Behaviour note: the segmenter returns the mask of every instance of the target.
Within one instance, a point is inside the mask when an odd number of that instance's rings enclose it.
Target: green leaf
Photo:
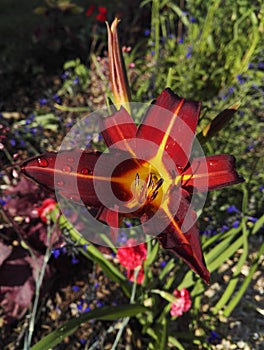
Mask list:
[[[163,298],[169,302],[177,302],[178,299],[172,294],[162,290],[160,290],[154,289],[156,290],[151,290],[152,293],[158,294]]]
[[[250,270],[248,275],[243,282],[242,285],[239,290],[230,302],[226,308],[223,313],[225,317],[229,317],[232,312],[243,296],[247,289],[252,279],[253,275],[257,269],[260,263],[260,259],[264,252],[264,243],[263,243],[260,248],[258,255],[253,264]]]
[[[58,127],[58,118],[52,113],[48,113],[44,115],[39,115],[35,117],[35,121],[44,128],[47,129],[49,129],[53,131],[57,131]]]
[[[153,240],[149,242],[148,246],[149,250],[147,256],[147,258],[144,263],[145,266],[149,266],[152,265],[156,258],[157,254],[159,250],[159,245],[158,241],[155,241]],[[153,243],[154,241],[154,245]]]
[[[174,337],[170,336],[168,338],[168,343],[173,345],[174,346],[178,349],[181,350],[185,350],[184,346]]]
[[[256,234],[263,226],[264,224],[264,214],[263,214],[254,225],[252,230],[252,234]]]
[[[104,256],[94,245],[82,237],[78,231],[74,229],[70,223],[66,219],[62,214],[57,220],[58,211],[56,214],[55,210],[52,214],[52,219],[54,222],[58,222],[59,227],[63,229],[67,229],[68,233],[73,241],[81,245],[87,245],[87,250],[81,249],[80,248],[80,252],[95,263],[97,263],[108,277],[112,280],[120,285],[126,295],[130,298],[131,292],[131,286],[124,275],[107,259]]]
[[[115,320],[121,318],[134,316],[147,310],[146,308],[138,304],[127,304],[129,305],[112,306],[108,306],[100,308],[84,314],[65,323],[56,330],[52,332],[42,339],[36,344],[30,350],[48,350],[58,344],[66,337],[72,334],[84,323],[91,320]]]

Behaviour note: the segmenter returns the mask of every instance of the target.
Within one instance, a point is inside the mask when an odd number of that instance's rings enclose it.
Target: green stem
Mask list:
[[[130,317],[125,317],[127,318],[124,318],[120,328],[117,334],[116,338],[112,347],[111,350],[115,350],[119,342],[124,330],[128,323],[130,319]],[[135,302],[135,298],[137,285],[137,280],[138,274],[140,270],[141,266],[138,266],[134,271],[134,281],[131,294],[130,303],[131,304],[133,304]]]

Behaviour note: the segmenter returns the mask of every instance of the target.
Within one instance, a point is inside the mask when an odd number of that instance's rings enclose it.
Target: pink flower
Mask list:
[[[137,282],[138,284],[142,284],[144,281],[144,269],[142,266],[137,275]],[[127,269],[127,277],[129,281],[134,282],[135,270]]]
[[[96,17],[97,20],[104,23],[107,19],[106,13],[107,15],[107,9],[104,7],[98,7],[98,13]]]
[[[46,223],[47,221],[47,215],[52,211],[55,209],[57,202],[50,198],[43,200],[41,207],[37,208],[38,215],[42,221]]]
[[[91,4],[93,5],[90,5],[88,9],[86,10],[85,15],[88,17],[90,17],[93,13],[95,9],[95,5]]]
[[[170,312],[171,316],[180,316],[185,312],[186,312],[190,309],[191,305],[191,302],[190,295],[187,289],[183,288],[181,291],[177,290],[178,289],[174,290],[173,295],[178,299],[176,302],[172,303]]]
[[[117,257],[119,261],[119,263],[127,269],[127,276],[130,281],[134,281],[134,272],[135,268],[142,265],[147,256],[147,248],[145,243],[138,244],[136,240],[132,238],[126,242],[126,243],[124,247],[118,249],[117,253]],[[144,271],[143,267],[142,267],[139,272],[137,278],[137,283],[141,284],[142,282],[143,284],[144,276]]]

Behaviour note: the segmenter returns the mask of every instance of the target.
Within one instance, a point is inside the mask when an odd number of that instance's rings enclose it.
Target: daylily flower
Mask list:
[[[110,227],[113,244],[118,241],[118,229],[125,218],[138,218],[141,222],[144,233],[157,237],[163,247],[171,251],[185,261],[205,282],[209,284],[209,273],[205,265],[201,248],[198,229],[195,224],[196,215],[190,206],[193,194],[212,190],[243,181],[236,172],[233,157],[229,155],[221,155],[192,158],[191,154],[201,103],[181,98],[169,89],[165,89],[149,108],[141,124],[137,127],[130,115],[130,95],[117,34],[118,19],[115,19],[111,26],[107,25],[110,80],[114,97],[115,106],[113,115],[99,119],[100,131],[109,152],[74,150],[47,153],[25,161],[20,167],[23,174],[64,197],[87,207],[98,221],[106,223]],[[202,136],[207,139],[234,110],[219,115],[216,121],[210,125]]]
[[[111,115],[101,119],[101,133],[110,152],[87,151],[79,150],[60,151],[57,158],[57,153],[51,152],[33,158],[24,162],[21,166],[22,173],[41,184],[56,191],[63,196],[88,207],[97,210],[97,219],[108,224],[114,230],[120,226],[124,218],[139,218],[145,234],[149,234],[157,237],[164,248],[168,249],[184,260],[205,282],[209,283],[209,273],[205,266],[200,244],[199,231],[195,223],[195,213],[189,206],[194,193],[221,188],[225,186],[238,183],[242,181],[235,170],[233,157],[229,155],[218,155],[190,159],[194,135],[200,111],[200,103],[181,98],[166,88],[148,110],[141,125],[137,127],[127,110],[122,107]],[[110,187],[113,195],[108,194]]]

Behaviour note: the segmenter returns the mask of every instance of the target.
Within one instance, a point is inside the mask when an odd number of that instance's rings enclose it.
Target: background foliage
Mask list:
[[[113,343],[120,328],[126,328],[128,333],[120,341],[120,345],[130,339],[133,348],[159,349],[178,348],[211,349],[229,335],[217,330],[224,318],[229,319],[249,286],[256,271],[260,271],[263,254],[263,148],[264,62],[264,6],[262,1],[239,0],[235,2],[230,0],[193,1],[147,0],[129,4],[118,1],[97,1],[92,4],[85,1],[29,1],[1,1],[1,19],[0,23],[1,45],[1,131],[1,197],[3,227],[1,233],[1,242],[15,251],[14,241],[27,242],[22,247],[26,254],[33,253],[39,258],[47,257],[55,281],[60,271],[58,267],[60,259],[79,259],[87,271],[93,270],[93,277],[80,294],[70,297],[81,307],[77,313],[82,318],[60,325],[70,317],[55,316],[57,330],[33,349],[54,346],[78,329],[81,323],[90,319],[104,319],[104,335],[89,323],[94,332]],[[9,167],[18,160],[59,147],[61,141],[69,129],[79,117],[104,105],[109,94],[105,24],[95,19],[99,6],[107,7],[107,18],[110,22],[117,14],[121,16],[120,35],[134,101],[147,102],[152,100],[167,86],[183,97],[204,101],[198,133],[222,110],[239,102],[240,108],[228,125],[204,145],[205,154],[228,153],[236,155],[238,172],[245,178],[245,184],[210,193],[200,220],[201,236],[208,267],[212,275],[212,298],[208,298],[208,289],[184,264],[167,255],[153,242],[148,244],[148,257],[144,264],[145,282],[142,286],[130,285],[117,262],[108,258],[93,246],[83,249],[86,243],[61,216],[59,225],[66,254],[59,250],[59,259],[43,237],[57,228],[43,223],[36,230],[41,247],[28,238],[39,219],[31,217],[32,208],[25,209],[25,197],[33,189],[9,190],[21,180],[14,169]],[[102,299],[106,306],[102,312],[97,304],[92,314],[84,313],[88,293],[97,296],[93,285],[104,275],[103,283],[115,283],[119,298],[116,302],[120,307],[115,310],[111,305],[112,300],[103,293]],[[172,291],[176,289],[188,288],[191,293],[193,305],[189,313],[174,320],[169,315]],[[52,328],[54,323],[43,319],[40,307],[39,316],[30,313],[31,326],[38,325],[34,334],[22,332],[28,347],[32,336],[35,344],[49,332],[39,326],[45,322]],[[14,325],[22,326],[18,318],[2,329],[4,335],[9,329],[10,339],[18,338]],[[47,194],[40,192],[26,201],[37,206]],[[76,348],[86,348],[78,334],[69,338]],[[95,5],[95,12],[88,16],[86,12],[90,5]],[[30,262],[32,271],[46,272]],[[36,286],[40,288],[42,275],[38,274]],[[67,277],[69,286],[74,282],[72,275]],[[3,339],[1,345],[8,347],[8,342]],[[27,233],[26,237],[20,234],[21,228]],[[93,338],[94,344],[99,347],[100,342]],[[89,332],[81,335],[88,338]],[[249,269],[243,274],[245,265]],[[221,294],[213,289],[220,288]],[[230,267],[225,274],[226,265]]]

